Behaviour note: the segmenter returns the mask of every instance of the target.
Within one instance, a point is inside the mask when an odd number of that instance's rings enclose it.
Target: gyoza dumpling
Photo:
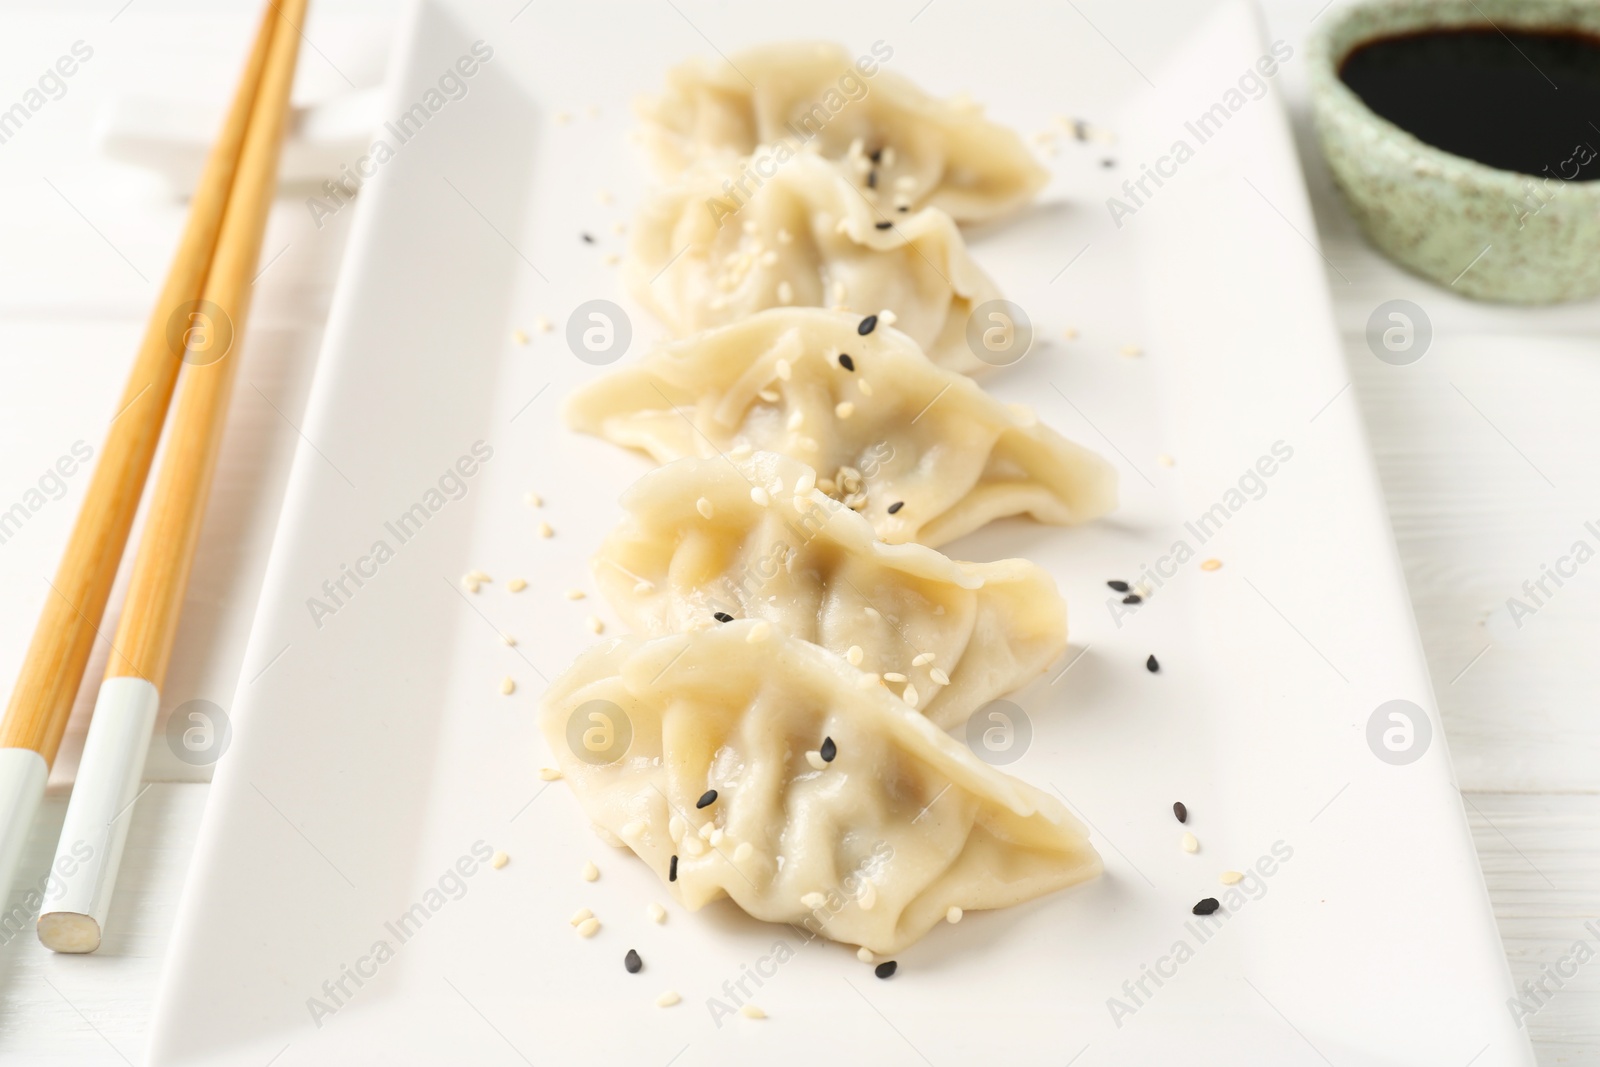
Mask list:
[[[823,43],[767,45],[737,54],[731,60],[695,58],[670,70],[664,94],[638,103],[648,147],[663,174],[677,173],[697,161],[723,153],[762,156],[786,145],[791,152],[804,146],[840,163],[863,194],[885,212],[931,204],[963,222],[990,218],[1030,200],[1049,178],[1013,131],[985,119],[979,106],[966,101],[935,99],[900,75],[878,68],[894,51],[879,41],[869,55],[855,61],[841,46]]]
[[[635,637],[609,642],[586,653],[549,688],[540,713],[547,741],[591,822],[638,854],[691,911],[724,896],[758,919],[795,924],[838,941],[890,954],[915,941],[955,906],[966,910],[1003,908],[1085,880],[1102,870],[1083,826],[1056,799],[986,764],[873,679],[825,649],[749,620],[641,643]]]
[[[649,637],[719,626],[721,619],[755,618],[837,653],[862,670],[886,677],[892,691],[946,730],[961,724],[982,705],[1021,686],[1061,655],[1066,645],[1065,607],[1049,574],[1026,559],[1010,559],[989,563],[960,563],[922,545],[879,542],[867,520],[817,490],[812,468],[774,453],[760,452],[738,462],[719,457],[682,459],[642,477],[621,498],[631,516],[607,538],[593,561],[597,584],[628,626]]]
[[[969,256],[962,237],[950,217],[935,209],[890,217],[875,210],[831,164],[804,153],[779,166],[775,173],[746,193],[724,191],[736,170],[701,165],[645,200],[634,223],[624,275],[635,297],[661,318],[676,337],[736,321],[764,309],[783,306],[832,307],[867,314],[891,311],[898,325],[939,364],[964,373],[984,369],[967,342],[966,328],[973,309],[1001,294]]]
[[[863,514],[884,542],[940,545],[1000,517],[1027,514],[1047,523],[1071,524],[1102,516],[1116,505],[1116,474],[1103,459],[1044,427],[1025,406],[1001,404],[969,379],[934,366],[905,334],[880,326],[862,337],[857,316],[818,309],[777,309],[664,347],[570,395],[565,411],[572,427],[646,452],[661,464],[688,456],[774,451],[799,459],[819,472],[818,488]]]

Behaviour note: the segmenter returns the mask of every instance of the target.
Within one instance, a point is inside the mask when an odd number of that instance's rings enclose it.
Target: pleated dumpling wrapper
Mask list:
[[[737,166],[700,165],[645,200],[633,225],[624,271],[629,290],[679,337],[736,321],[763,309],[784,306],[842,308],[864,315],[892,310],[899,326],[939,364],[968,374],[985,368],[966,340],[967,325],[976,307],[1000,298],[999,290],[970,257],[955,223],[943,212],[930,208],[911,214],[884,215],[859,196],[835,166],[806,153],[784,164],[768,179],[742,193],[725,191],[736,176]]]
[[[550,686],[541,708],[542,728],[566,778],[593,825],[640,856],[682,904],[694,911],[725,896],[758,920],[791,924],[878,953],[899,952],[944,919],[951,906],[980,911],[1014,905],[1091,878],[1102,869],[1085,829],[1055,798],[988,765],[872,678],[825,649],[769,628],[761,640],[750,640],[758,621],[748,620],[650,641],[622,638],[591,649]]]
[[[1101,517],[1116,505],[1116,472],[1100,457],[1040,424],[1030,409],[996,401],[971,380],[935,366],[905,334],[880,326],[862,337],[856,316],[816,308],[766,311],[736,324],[672,343],[570,395],[565,414],[572,427],[645,452],[661,464],[689,456],[774,451],[799,459],[819,472],[817,488],[864,515],[883,541],[937,546],[1004,516],[1028,514],[1047,524],[1072,524]]]
[[[840,164],[862,195],[884,211],[933,205],[962,222],[990,219],[1032,199],[1049,177],[1015,132],[984,117],[981,107],[965,99],[939,100],[890,69],[894,48],[880,40],[858,58],[830,43],[783,43],[750,49],[731,58],[695,58],[670,70],[663,94],[640,102],[637,109],[645,124],[645,143],[662,175],[679,172],[699,160],[727,153],[782,162],[782,153],[810,150]]]
[[[1048,572],[1024,559],[982,563],[957,562],[922,544],[884,544],[863,517],[817,490],[813,469],[775,453],[759,452],[739,462],[720,457],[682,459],[643,476],[621,498],[629,516],[606,540],[592,562],[598,587],[632,630],[652,637],[718,626],[731,619],[754,619],[831,650],[862,670],[882,677],[893,692],[945,730],[962,725],[975,710],[1031,680],[1062,654],[1066,645],[1066,609]]]

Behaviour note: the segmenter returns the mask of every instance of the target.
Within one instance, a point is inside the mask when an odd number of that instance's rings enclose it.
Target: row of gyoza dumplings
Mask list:
[[[643,858],[690,908],[727,896],[748,912],[885,954],[913,942],[950,911],[1004,907],[1095,875],[1100,864],[1083,827],[1053,798],[992,768],[947,734],[985,703],[1033,678],[1065,650],[1065,608],[1048,573],[1024,560],[961,564],[932,548],[1000,517],[1025,514],[1051,524],[1091,520],[1115,506],[1115,475],[1106,463],[958,374],[979,366],[964,344],[966,313],[998,291],[968,255],[954,219],[986,219],[1030,198],[1045,178],[1016,137],[969,107],[939,101],[830,45],[761,48],[723,64],[690,62],[671,72],[667,93],[643,107],[648,145],[669,183],[645,204],[634,227],[628,274],[635,293],[681,338],[568,398],[569,423],[664,463],[624,495],[628,517],[595,556],[597,584],[638,636],[606,643],[580,659],[545,695],[542,725],[566,776],[597,829]],[[629,747],[600,760],[570,747],[571,720],[599,709],[629,722]],[[834,108],[828,93],[853,73],[866,91]]]

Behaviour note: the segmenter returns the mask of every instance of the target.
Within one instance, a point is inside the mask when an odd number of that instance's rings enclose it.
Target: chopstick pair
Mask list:
[[[307,0],[269,0],[218,140],[206,163],[178,249],[136,355],[135,362],[3,719],[0,723],[0,888],[9,888],[82,679],[175,389],[179,397],[125,600],[52,868],[52,890],[36,926],[42,943],[58,952],[90,952],[99,947],[166,673],[205,508],[239,355],[230,351],[248,316],[252,279],[271,202]]]

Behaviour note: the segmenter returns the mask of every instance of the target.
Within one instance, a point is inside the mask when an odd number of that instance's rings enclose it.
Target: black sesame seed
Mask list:
[[[858,325],[858,334],[864,336],[872,333],[876,326],[879,318],[875,314],[866,316]]]
[[[672,855],[670,860],[669,869],[669,882],[673,882],[677,881],[678,855]]]
[[[892,225],[891,221],[886,220],[884,221],[875,222],[875,228],[881,231],[890,229]]]
[[[586,232],[579,234],[584,242],[591,244],[595,243],[595,238],[590,234]]]
[[[888,505],[887,512],[892,515],[897,513],[904,507],[904,501],[898,501]]]
[[[867,187],[875,189],[877,186],[877,170],[873,170],[868,172],[867,181]]]
[[[1209,915],[1217,911],[1220,907],[1220,902],[1215,898],[1209,897],[1201,900],[1193,906],[1192,913],[1200,916]]]
[[[887,979],[891,977],[896,973],[897,967],[897,961],[890,960],[879,964],[874,969],[875,976],[881,979]]]
[[[868,155],[869,160],[873,163],[876,164],[881,161],[882,149],[878,148],[871,151]]]
[[[1115,167],[1116,163],[1114,159],[1106,158],[1101,161],[1101,167],[1108,169]]]
[[[733,621],[733,616],[725,612],[718,611],[714,613],[714,618],[721,623],[729,623]]]
[[[626,954],[624,960],[624,966],[628,973],[635,974],[639,972],[642,968],[642,960],[636,950],[630,949]]]
[[[841,353],[838,358],[839,364],[848,371],[854,372],[855,366],[853,359],[848,353]]]
[[[910,209],[908,205],[901,205],[896,208],[897,212],[905,213],[909,212]]]
[[[710,789],[700,796],[696,803],[696,809],[703,809],[716,801],[718,797],[718,792],[714,789]]]
[[[1118,580],[1110,580],[1106,583],[1113,591],[1125,593],[1130,592],[1130,586],[1126,581]]]
[[[831,762],[836,758],[837,752],[837,745],[831,737],[825,737],[820,749],[819,753],[822,759],[826,762]]]
[[[1088,140],[1088,135],[1087,131],[1088,125],[1083,119],[1073,119],[1073,134],[1076,140],[1081,142]]]
[[[1186,823],[1188,814],[1188,810],[1185,804],[1180,801],[1173,804],[1173,811],[1175,816],[1180,823]]]
[[[1121,603],[1134,605],[1142,603],[1142,596],[1135,593],[1131,593],[1124,597]]]
[[[1160,669],[1160,665],[1156,657],[1152,654],[1147,659],[1145,666],[1150,673],[1157,673]]]

